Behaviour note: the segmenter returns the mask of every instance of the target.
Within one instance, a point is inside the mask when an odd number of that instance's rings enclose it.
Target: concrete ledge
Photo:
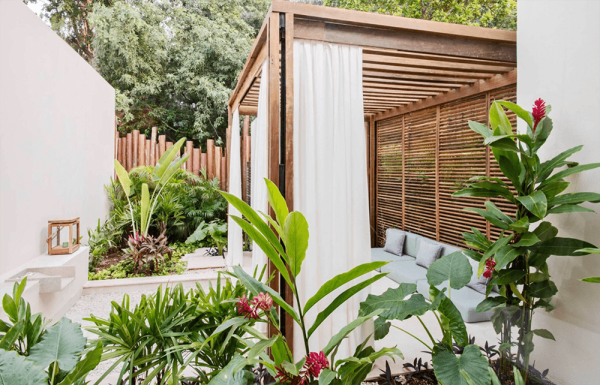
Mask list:
[[[191,274],[176,275],[147,277],[131,278],[89,281],[83,286],[83,295],[98,293],[125,292],[130,291],[148,291],[155,290],[161,285],[175,285],[179,283],[183,284],[184,288],[188,289],[196,286],[198,282],[203,288],[208,288],[208,283],[216,284],[219,274],[215,271],[208,271]]]

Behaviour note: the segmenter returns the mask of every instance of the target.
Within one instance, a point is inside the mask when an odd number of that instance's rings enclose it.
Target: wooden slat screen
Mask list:
[[[406,168],[404,177],[405,185],[405,206],[404,229],[411,232],[424,235],[436,239],[436,200],[435,193],[436,119],[436,107],[423,110],[405,115],[403,140],[405,157],[404,162]]]
[[[376,244],[381,247],[385,242],[385,230],[389,228],[399,228],[453,245],[464,247],[462,233],[473,227],[496,239],[501,232],[477,214],[464,211],[466,207],[483,208],[485,198],[453,198],[451,194],[460,189],[464,182],[474,175],[501,177],[501,172],[491,152],[482,143],[482,138],[468,127],[468,121],[472,120],[487,124],[489,107],[494,100],[516,101],[516,86],[511,86],[414,112],[376,123],[377,150],[376,201]],[[508,215],[514,216],[514,206],[501,203],[500,199],[491,199]],[[514,128],[517,122],[513,113],[507,113]]]
[[[402,119],[398,120],[388,120],[377,125],[377,173],[377,224],[376,233],[377,243],[385,242],[385,229],[390,228],[401,228],[402,202]]]

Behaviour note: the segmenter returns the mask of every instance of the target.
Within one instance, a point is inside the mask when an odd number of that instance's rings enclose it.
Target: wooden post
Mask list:
[[[224,191],[228,191],[229,182],[227,169],[228,161],[227,157],[225,154],[221,159],[221,176],[222,180],[221,185],[221,189]]]
[[[221,165],[222,151],[222,147],[215,147],[214,156],[214,175],[219,181],[219,185],[221,189],[222,187],[222,181],[223,183],[221,172]]]
[[[214,176],[214,172],[215,154],[214,156],[215,151],[214,140],[212,139],[208,139],[207,142],[207,171],[206,169],[207,175],[208,180],[212,180]]]
[[[126,167],[127,171],[131,170],[133,166],[133,143],[132,138],[133,134],[131,133],[127,133],[126,137],[127,145],[127,163]]]
[[[150,139],[146,139],[145,150],[145,155],[146,163],[149,167],[150,166],[154,167],[155,165],[151,160],[151,155],[153,152],[154,145],[153,147],[152,142]]]
[[[193,172],[193,174],[197,176],[199,175],[200,165],[200,154],[201,149],[199,148],[195,148],[193,149],[192,158],[192,168],[191,172]]]
[[[138,157],[139,161],[138,162],[138,166],[146,166],[145,149],[146,139],[145,134],[140,134],[139,136],[138,143],[139,141]]]
[[[138,143],[139,139],[139,134],[140,136],[139,130],[134,130],[133,133],[133,168],[137,167],[139,164],[139,157],[138,159],[139,153],[139,147]]]
[[[168,149],[173,146],[173,142],[167,141],[166,144],[166,149]]]
[[[207,168],[207,153],[201,153],[200,156],[200,170],[204,170],[206,177],[208,177]]]
[[[436,134],[435,141],[436,139],[435,148],[435,209],[436,235],[436,239],[439,243],[440,239],[440,200],[439,193],[440,187],[439,185],[440,181],[439,174],[440,164],[439,157],[440,149],[439,151],[440,143],[440,106],[438,105],[436,109]]]
[[[193,161],[192,156],[193,158],[193,149],[194,151],[193,145],[193,141],[186,141],[186,152],[189,156],[185,164],[186,166],[186,170],[190,172],[192,172],[192,167]]]
[[[402,210],[401,214],[402,220],[402,230],[405,230],[405,222],[406,200],[406,188],[405,190],[406,182],[406,172],[405,174],[406,165],[405,158],[406,160],[405,147],[406,149],[405,143],[407,138],[405,126],[405,117],[403,114],[402,119],[402,131],[401,135],[402,139],[402,200],[401,198],[402,206]],[[376,192],[377,195],[377,189]]]
[[[157,160],[156,158],[156,163],[161,158],[166,150],[166,136],[164,135],[160,135],[159,138],[158,148],[159,150],[158,155],[159,155]]]
[[[157,132],[157,127],[152,127],[151,135],[150,142],[151,140],[151,145],[149,153],[150,157],[150,165],[155,166],[158,160],[156,156],[157,154],[156,150]]]

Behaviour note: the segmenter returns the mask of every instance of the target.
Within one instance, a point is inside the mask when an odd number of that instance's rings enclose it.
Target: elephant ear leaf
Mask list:
[[[63,371],[71,371],[80,359],[80,355],[83,351],[87,340],[83,335],[80,325],[75,323],[66,318],[62,318],[57,324],[47,329],[43,336],[41,341],[32,347],[28,359],[41,368],[46,368],[52,363],[57,362],[59,368]]]
[[[102,355],[103,350],[103,346],[101,342],[98,342],[97,346],[86,355],[83,359],[79,361],[75,367],[58,385],[71,385],[76,383],[80,380],[86,377],[87,374],[94,369],[95,369],[100,362]]]
[[[459,358],[453,352],[444,349],[433,355],[433,362],[434,372],[438,380],[445,385],[463,385],[471,383],[478,385],[487,385],[491,383],[491,378],[488,370],[489,364],[477,345],[467,345]],[[467,379],[470,379],[470,383]]]
[[[435,286],[439,285],[448,280],[450,287],[457,290],[460,289],[470,282],[473,273],[471,265],[467,257],[462,252],[458,251],[441,258],[435,261],[427,270],[427,279],[429,284]]]
[[[19,355],[14,351],[7,351],[0,348],[0,385],[12,385],[16,384],[23,385],[33,385],[46,384],[48,380],[47,373],[41,368],[37,366],[32,362]]]

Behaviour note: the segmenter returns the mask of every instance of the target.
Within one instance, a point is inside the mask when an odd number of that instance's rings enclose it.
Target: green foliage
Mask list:
[[[408,334],[419,341],[432,352],[433,365],[436,377],[440,383],[456,385],[490,385],[489,363],[481,353],[479,347],[469,343],[466,327],[461,314],[449,298],[451,289],[460,289],[468,283],[472,275],[472,269],[466,256],[459,251],[442,257],[432,264],[428,270],[427,279],[430,286],[430,299],[428,303],[422,293],[416,293],[416,284],[402,283],[395,289],[389,289],[381,295],[368,295],[366,301],[362,302],[360,308],[360,313],[365,314],[376,311],[381,312],[375,324],[377,328],[375,335],[375,339],[383,339],[388,333],[391,326]],[[412,317],[417,317],[430,338],[430,345],[401,328],[391,324],[391,320],[402,321]],[[419,317],[430,311],[433,312],[438,322],[443,336],[441,341],[434,340],[430,331]],[[465,348],[459,358],[453,349],[453,341],[459,346]],[[448,297],[445,288],[441,291],[435,287],[448,281]]]
[[[147,131],[153,126],[158,126],[160,131],[175,139],[187,136],[203,144],[207,138],[215,138],[218,144],[224,142],[227,125],[227,113],[226,104],[247,56],[254,38],[270,3],[268,0],[236,0],[224,2],[219,0],[150,2],[136,0],[127,2],[115,1],[110,4],[96,3],[88,19],[95,33],[92,43],[95,56],[94,63],[100,73],[115,89],[121,129],[129,131],[135,129]]]
[[[159,383],[178,383],[182,380],[206,383],[220,370],[226,367],[235,356],[246,351],[245,346],[241,341],[241,336],[245,333],[243,329],[236,330],[230,334],[217,336],[207,342],[208,338],[221,325],[237,317],[234,299],[247,295],[242,283],[233,284],[230,280],[222,280],[220,274],[216,288],[210,285],[208,290],[203,289],[198,283],[196,289],[185,291],[180,283],[172,288],[158,288],[155,294],[142,297],[139,305],[131,306],[127,293],[120,304],[113,302],[110,316],[107,320],[91,315],[89,319],[95,325],[86,329],[97,335],[105,347],[104,360],[112,358],[118,359],[96,383],[99,383],[120,364],[123,364],[118,378],[125,383],[137,383],[143,377],[148,384],[152,381]],[[183,372],[190,365],[196,372],[197,378],[183,378]],[[248,325],[252,325],[252,321],[246,320]]]
[[[600,194],[584,192],[561,194],[570,184],[565,178],[574,174],[600,167],[600,163],[583,165],[567,160],[570,156],[581,150],[582,146],[572,148],[545,162],[541,162],[537,153],[547,140],[553,128],[552,120],[548,115],[551,108],[539,99],[531,113],[510,102],[497,101],[492,104],[489,119],[491,127],[487,127],[479,123],[469,122],[470,127],[482,136],[485,144],[489,146],[503,173],[512,185],[510,190],[500,179],[493,179],[481,186],[480,177],[473,177],[455,196],[497,197],[517,206],[514,216],[506,215],[490,203],[486,203],[486,210],[472,209],[491,223],[513,233],[505,238],[502,233],[497,242],[489,239],[479,232],[464,233],[466,244],[475,250],[470,255],[479,261],[479,276],[486,270],[491,277],[488,283],[488,295],[492,286],[497,285],[501,295],[493,299],[487,299],[478,306],[478,312],[495,308],[493,320],[496,331],[501,334],[502,346],[512,346],[511,333],[512,326],[518,328],[517,352],[519,365],[527,381],[529,365],[529,357],[534,348],[533,335],[548,338],[552,335],[549,331],[531,330],[533,314],[536,309],[553,310],[550,301],[558,290],[551,277],[547,260],[551,255],[575,257],[592,253],[596,247],[582,240],[558,237],[558,229],[545,219],[551,214],[566,214],[580,212],[594,212],[589,208],[577,205],[585,202],[600,203]],[[503,108],[508,108],[527,123],[527,134],[514,134],[509,120]],[[501,350],[503,370],[509,370],[512,365],[510,348]],[[531,224],[539,223],[536,228],[531,230]]]
[[[8,321],[0,320],[0,385],[17,384],[31,385],[48,384],[66,385],[81,384],[89,372],[99,364],[102,353],[102,343],[86,346],[87,340],[83,335],[79,324],[73,324],[69,319],[63,318],[53,326],[47,329],[48,321],[44,320],[41,313],[32,315],[30,307],[21,296],[25,288],[27,279],[25,278],[19,283],[14,284],[12,297],[6,293],[3,299],[3,308],[8,317]],[[88,353],[82,357],[87,347]]]
[[[288,212],[285,200],[271,182],[266,180],[269,195],[268,200],[275,213],[276,219],[261,213],[267,222],[247,204],[238,198],[225,192],[220,192],[247,220],[235,216],[231,216],[261,248],[289,285],[296,298],[296,306],[292,307],[275,291],[261,281],[249,276],[241,267],[235,267],[232,275],[239,279],[255,299],[268,294],[299,326],[302,331],[306,357],[293,357],[283,336],[279,333],[269,339],[253,329],[248,328],[244,329],[259,340],[255,343],[246,341],[251,352],[227,376],[242,376],[244,366],[262,363],[274,377],[277,369],[296,381],[306,374],[306,380],[312,381],[316,380],[313,375],[300,373],[310,352],[308,346],[310,336],[317,331],[319,325],[331,315],[333,311],[358,292],[386,274],[379,274],[371,278],[370,273],[386,262],[367,263],[356,267],[349,272],[336,276],[324,284],[312,298],[308,299],[305,307],[300,301],[297,293],[296,278],[301,270],[309,240],[308,222],[300,212]],[[319,382],[339,382],[357,384],[364,380],[371,370],[376,359],[384,356],[393,357],[402,355],[397,348],[376,350],[367,345],[370,336],[356,350],[353,357],[335,360],[338,347],[346,336],[361,325],[377,316],[383,310],[377,310],[369,314],[362,314],[334,335],[321,353],[330,358],[331,366],[320,374],[328,379]],[[365,276],[370,277],[352,286],[338,296],[319,314],[313,325],[307,325],[304,316],[309,309],[321,301],[329,294],[349,282]],[[273,306],[262,315],[271,326],[280,331],[280,320]],[[213,336],[223,334],[244,323],[245,319],[240,317],[239,321],[222,327],[214,332]],[[272,359],[263,352],[266,346],[271,346]],[[220,381],[215,380],[210,385],[219,385]],[[268,225],[273,225],[275,232]],[[256,345],[260,347],[253,350]]]
[[[590,248],[588,249],[577,250],[581,253],[600,254],[600,248]],[[589,277],[581,279],[581,281],[591,283],[600,283],[600,277]]]
[[[227,224],[217,220],[215,220],[209,223],[201,222],[200,224],[194,232],[186,241],[186,244],[207,241],[212,246],[217,246],[219,255],[223,255],[223,248],[227,243]]]
[[[421,19],[460,24],[503,29],[516,30],[516,14],[517,0],[478,0],[474,1],[434,0],[325,0],[323,5],[358,10]]]

